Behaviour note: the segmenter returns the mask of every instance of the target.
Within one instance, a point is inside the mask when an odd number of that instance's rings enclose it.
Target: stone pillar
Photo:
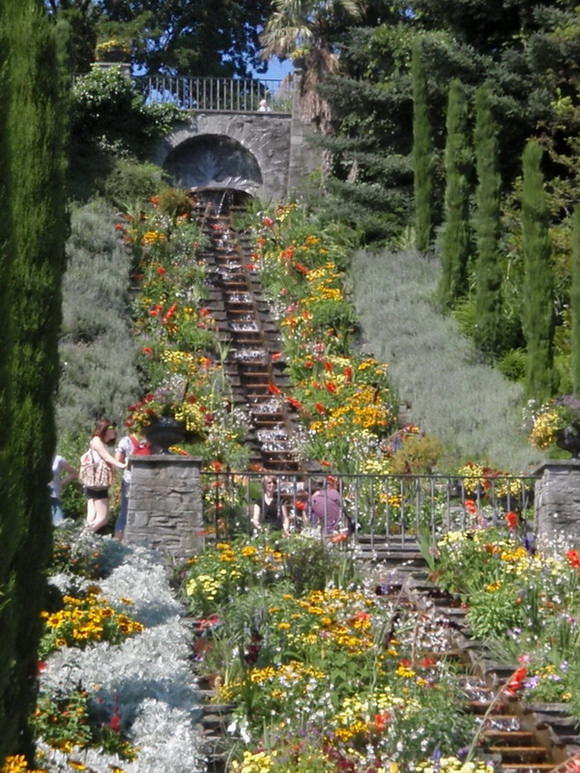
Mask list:
[[[148,456],[131,456],[131,482],[129,492],[127,525],[125,532],[126,544],[144,546],[154,549],[179,561],[203,551],[204,543],[200,473],[201,462],[199,458],[167,454],[157,454]]]
[[[566,544],[573,547],[580,543],[580,460],[569,459],[546,461],[533,473],[540,476],[535,485],[535,510],[536,530],[540,543],[564,538]]]
[[[290,148],[288,162],[288,177],[287,196],[292,199],[292,194],[299,193],[304,186],[309,176],[313,172],[322,170],[322,149],[314,143],[314,138],[317,133],[313,123],[304,119],[301,114],[300,101],[300,95],[301,81],[304,76],[303,70],[296,70],[294,75],[293,90],[291,127],[290,132]]]

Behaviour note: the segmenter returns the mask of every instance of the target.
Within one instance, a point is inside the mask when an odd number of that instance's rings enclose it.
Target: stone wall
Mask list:
[[[553,460],[543,464],[533,473],[541,476],[535,487],[535,509],[536,529],[540,543],[563,537],[567,545],[572,547],[580,545],[580,460]]]
[[[310,174],[321,167],[322,151],[312,140],[315,133],[313,126],[296,115],[277,113],[243,113],[227,111],[192,112],[188,122],[179,125],[157,145],[152,160],[169,171],[175,184],[187,188],[196,187],[203,183],[204,174],[215,174],[218,181],[239,174],[239,159],[246,153],[249,160],[243,165],[245,169],[251,168],[252,162],[256,164],[257,173],[243,175],[243,189],[251,195],[265,201],[279,201],[285,199],[301,188]],[[223,145],[224,137],[239,145],[238,153],[230,151],[224,158]],[[208,153],[211,148],[212,137],[214,141],[214,153]],[[228,164],[228,159],[236,158],[236,163]]]
[[[164,454],[146,456],[130,456],[132,468],[127,523],[124,537],[127,544],[144,546],[157,550],[175,560],[184,560],[200,552],[204,547],[201,489],[200,480],[200,462],[198,458]]]

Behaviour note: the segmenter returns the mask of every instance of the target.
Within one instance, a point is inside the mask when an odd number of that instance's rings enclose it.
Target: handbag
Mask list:
[[[95,454],[91,448],[80,457],[79,477],[79,481],[83,486],[93,489],[105,489],[112,485],[113,479],[113,472],[108,463],[97,454],[97,458],[95,461]]]

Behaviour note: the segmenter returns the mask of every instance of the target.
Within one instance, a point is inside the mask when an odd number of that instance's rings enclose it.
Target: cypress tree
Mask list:
[[[530,140],[526,146],[523,156],[522,222],[524,262],[524,287],[522,309],[522,324],[527,346],[526,390],[529,397],[541,400],[551,395],[557,387],[553,362],[553,337],[555,322],[553,295],[554,280],[551,264],[551,248],[548,229],[548,211],[541,168],[543,149],[536,140]]]
[[[468,107],[463,86],[457,78],[450,83],[447,114],[447,135],[445,153],[446,182],[444,208],[444,221],[440,245],[442,265],[442,273],[439,288],[439,294],[443,304],[449,306],[465,291],[467,262],[470,253],[469,204],[469,175],[471,156],[467,138]]]
[[[580,397],[580,205],[576,205],[573,218],[572,253],[572,282],[570,294],[571,324],[571,374],[574,394]]]
[[[427,94],[427,81],[423,59],[421,41],[413,46],[412,65],[413,97],[413,148],[412,155],[413,159],[415,210],[416,234],[416,246],[418,250],[425,251],[429,249],[432,235],[433,177],[433,148],[432,131],[429,116]]]
[[[475,149],[477,176],[476,207],[475,225],[477,253],[475,265],[475,297],[477,324],[474,331],[474,339],[477,346],[484,352],[491,354],[498,352],[500,348],[502,332],[501,299],[501,290],[502,280],[498,244],[500,225],[500,202],[501,180],[499,168],[498,128],[493,116],[490,91],[486,86],[476,90],[475,103]]]
[[[27,721],[35,699],[36,653],[41,627],[39,614],[46,601],[45,571],[51,551],[51,523],[48,485],[55,444],[53,401],[59,373],[57,342],[61,310],[61,281],[65,263],[64,244],[66,233],[64,186],[64,124],[66,108],[62,98],[63,79],[54,76],[59,70],[55,33],[40,0],[2,0],[1,37],[6,44],[9,63],[4,81],[7,111],[0,144],[6,148],[7,186],[5,191],[6,249],[4,264],[7,296],[3,298],[2,318],[6,321],[3,343],[6,351],[6,422],[3,435],[2,463],[9,472],[0,515],[3,552],[0,573],[0,756],[20,752],[31,756],[33,749]]]

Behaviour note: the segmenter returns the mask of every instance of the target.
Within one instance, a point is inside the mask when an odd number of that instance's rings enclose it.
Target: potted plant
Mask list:
[[[132,46],[129,40],[122,38],[108,38],[97,43],[95,50],[95,59],[99,62],[113,62],[122,63],[130,60]]]
[[[151,444],[154,453],[167,453],[170,447],[186,440],[191,442],[205,437],[205,430],[211,418],[194,394],[188,393],[186,383],[180,379],[174,378],[163,383],[154,391],[147,394],[138,402],[129,407],[129,414],[125,424],[130,429],[139,430]]]
[[[536,411],[532,404],[531,429],[529,435],[529,440],[532,445],[541,449],[546,449],[554,445],[562,449],[570,452],[573,458],[578,458],[580,454],[580,399],[572,395],[563,395],[544,402]]]

